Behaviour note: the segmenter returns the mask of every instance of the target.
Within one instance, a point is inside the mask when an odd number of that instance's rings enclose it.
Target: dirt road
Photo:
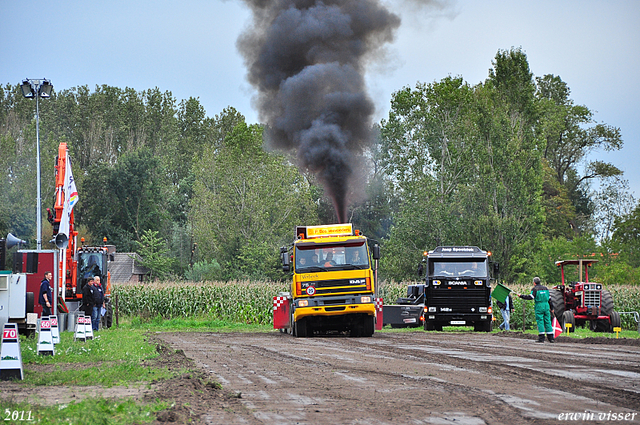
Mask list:
[[[197,421],[204,423],[259,424],[470,424],[558,423],[568,420],[574,423],[640,423],[640,346],[565,342],[539,344],[525,335],[468,333],[428,333],[417,331],[408,333],[377,333],[371,338],[326,337],[298,338],[278,333],[165,333],[156,335],[175,350],[182,350],[195,364],[223,386],[225,394],[238,394],[237,404],[214,403],[199,410]]]

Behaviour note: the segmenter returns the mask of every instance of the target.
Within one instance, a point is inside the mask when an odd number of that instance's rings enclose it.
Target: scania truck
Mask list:
[[[292,272],[291,290],[274,297],[274,328],[301,338],[317,334],[342,333],[357,336],[369,337],[373,335],[376,325],[376,308],[375,304],[377,269],[377,262],[379,258],[379,247],[376,243],[370,250],[367,239],[348,223],[342,224],[311,226],[296,226],[296,240],[289,247],[282,247],[280,251],[283,270]]]
[[[442,330],[442,326],[473,326],[475,331],[491,331],[492,324],[491,281],[491,271],[497,272],[497,264],[490,262],[491,253],[474,246],[440,246],[431,251],[425,252],[422,267],[425,274],[424,291],[424,310],[423,317],[425,330]]]

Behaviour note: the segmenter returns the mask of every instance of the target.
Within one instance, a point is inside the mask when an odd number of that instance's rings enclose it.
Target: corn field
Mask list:
[[[168,319],[184,317],[202,317],[240,323],[253,324],[271,324],[272,320],[273,297],[279,292],[288,290],[288,285],[284,283],[265,282],[233,281],[229,282],[185,283],[170,282],[146,284],[127,284],[113,285],[112,296],[118,295],[118,307],[120,314],[140,317],[146,319],[157,317],[162,317]]]
[[[162,317],[167,319],[185,317],[202,317],[239,323],[268,325],[272,323],[273,299],[278,293],[289,290],[289,284],[266,281],[233,281],[197,283],[170,282],[143,284],[115,284],[111,292],[118,295],[118,306],[120,314],[140,317],[144,319]],[[640,311],[640,290],[639,286],[619,284],[606,286],[613,296],[616,311],[622,312]],[[524,320],[527,329],[533,329],[535,325],[533,302],[513,297],[515,311],[512,313],[510,322],[512,329],[522,329],[524,307]],[[379,286],[379,294],[384,300],[385,304],[394,304],[398,298],[406,296],[407,282],[393,282],[383,281]],[[625,314],[620,316],[623,329],[638,329],[633,315]],[[514,292],[526,294],[530,292],[531,285],[512,284],[507,286]],[[503,322],[500,312],[494,302],[494,315],[499,323]]]

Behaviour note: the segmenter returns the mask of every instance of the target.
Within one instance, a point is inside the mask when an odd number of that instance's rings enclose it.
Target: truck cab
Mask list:
[[[482,250],[475,246],[439,246],[432,251],[426,252],[422,270],[425,274],[424,297],[425,301],[423,317],[425,330],[442,330],[442,326],[474,326],[475,331],[491,331],[492,321],[492,314],[490,277],[490,252]]]

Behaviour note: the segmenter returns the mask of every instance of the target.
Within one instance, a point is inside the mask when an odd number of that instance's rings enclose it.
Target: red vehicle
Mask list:
[[[71,210],[68,239],[64,234],[58,234],[63,213],[65,199],[64,186],[67,161],[69,160],[67,143],[60,143],[55,168],[55,202],[53,210],[47,208],[48,216],[48,221],[52,224],[55,243],[58,248],[66,248],[63,255],[59,257],[58,272],[59,280],[58,285],[64,296],[64,300],[70,310],[75,310],[82,301],[82,289],[91,277],[100,276],[105,292],[105,303],[107,312],[103,317],[103,326],[111,327],[112,308],[110,302],[110,274],[108,270],[109,262],[113,260],[116,246],[107,246],[104,237],[105,246],[84,246],[84,238],[81,239],[82,246],[78,247],[77,240],[78,233],[75,229],[74,222],[74,212]]]
[[[589,320],[590,330],[598,332],[612,332],[614,327],[621,327],[620,314],[614,310],[613,298],[610,292],[604,289],[601,283],[589,282],[588,271],[592,264],[598,260],[583,259],[571,260],[556,261],[555,265],[561,268],[561,284],[551,288],[550,295],[555,314],[564,330],[566,322],[571,324],[570,332],[574,331],[576,326],[584,326]],[[578,265],[579,281],[565,284],[565,272],[564,267],[568,265]]]

